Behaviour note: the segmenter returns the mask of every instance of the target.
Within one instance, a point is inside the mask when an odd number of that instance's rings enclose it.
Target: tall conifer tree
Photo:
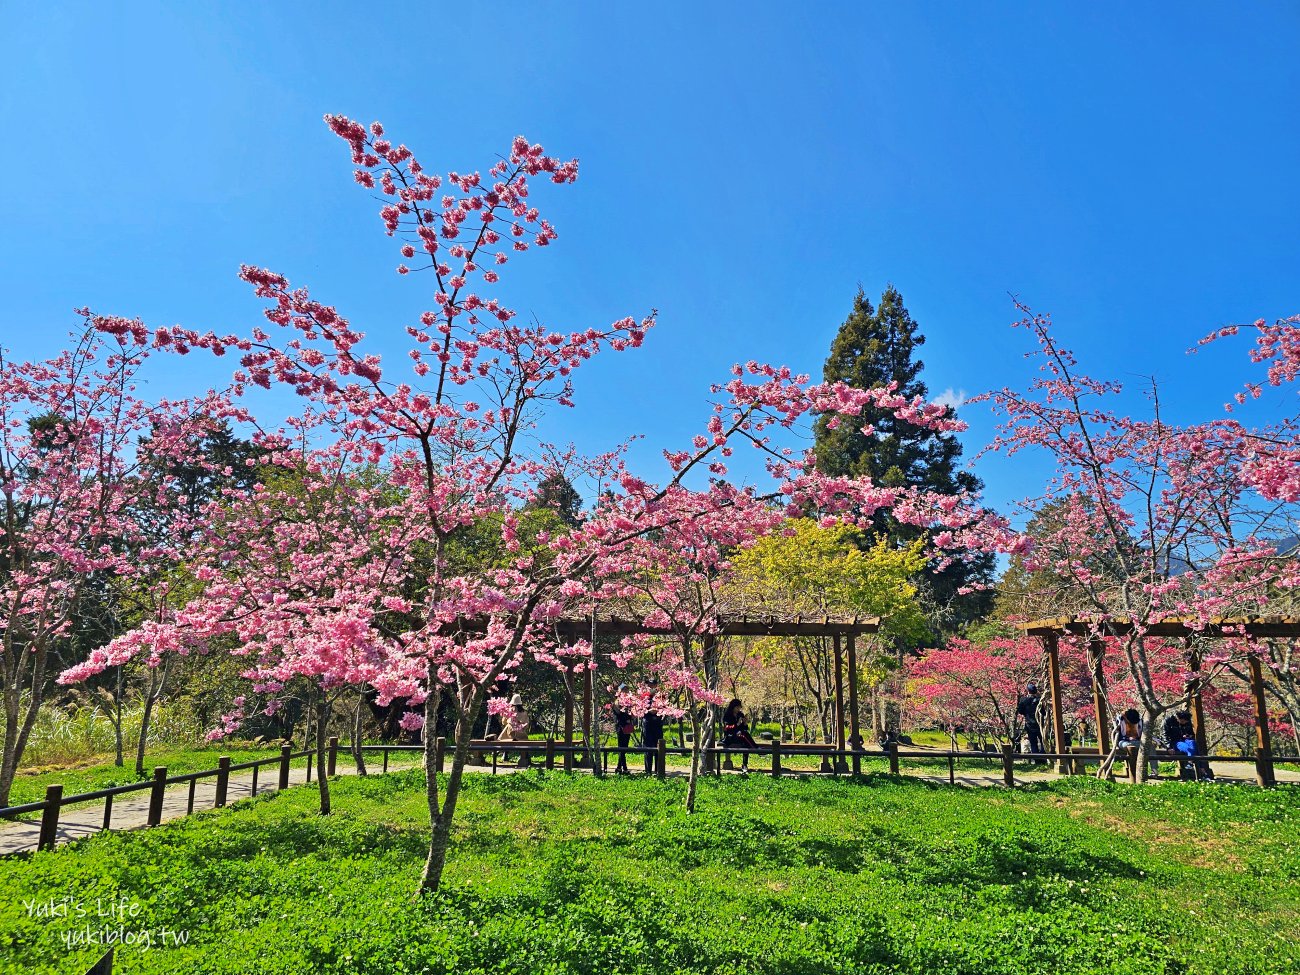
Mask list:
[[[960,469],[962,447],[953,435],[909,427],[888,413],[879,410],[864,412],[861,422],[830,429],[824,417],[815,426],[815,447],[818,469],[832,476],[867,475],[882,486],[915,486],[948,494],[959,488],[978,492],[983,483],[969,471]],[[928,397],[928,389],[920,377],[925,364],[915,355],[926,340],[904,305],[901,294],[889,284],[875,309],[860,287],[850,313],[834,340],[823,370],[825,381],[842,381],[862,389],[897,383],[900,395]],[[926,583],[934,626],[949,631],[988,612],[992,598],[988,592],[959,595],[962,586],[991,581],[994,564],[992,556],[982,556],[973,563],[955,563],[937,574],[928,574]],[[901,524],[883,512],[874,518],[874,535],[901,547],[923,534],[921,529]],[[861,433],[860,427],[869,423],[876,429],[872,438]]]

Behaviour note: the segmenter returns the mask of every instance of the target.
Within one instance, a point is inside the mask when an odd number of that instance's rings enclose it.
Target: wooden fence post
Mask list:
[[[336,760],[339,740],[337,736],[331,736],[328,741],[327,760],[327,775],[333,778],[336,774]]]
[[[1197,755],[1204,755],[1208,753],[1202,694],[1201,687],[1202,682],[1199,676],[1191,681],[1190,706]],[[1192,637],[1187,637],[1189,665],[1192,672],[1199,674],[1201,670],[1202,662],[1200,653],[1193,646]]]
[[[863,745],[859,723],[858,674],[855,635],[850,632],[846,638],[848,678],[850,738],[850,747],[856,751],[861,751]],[[854,774],[860,773],[860,759],[854,755]]]
[[[1105,690],[1103,663],[1105,644],[1101,638],[1095,637],[1089,641],[1089,655],[1092,673],[1092,683],[1095,717],[1097,724],[1097,736],[1099,753],[1103,760],[1111,753],[1110,729]]]
[[[62,801],[63,787],[60,783],[47,786],[45,801],[46,805],[43,811],[38,844],[38,850],[53,850],[56,844],[58,823]]]
[[[781,756],[781,743],[779,739],[774,739],[772,744],[771,767],[771,773],[774,777],[782,775]]]
[[[1059,651],[1059,642],[1056,633],[1050,633],[1044,639],[1048,654],[1054,751],[1060,754],[1065,753],[1064,740],[1064,727],[1061,694]],[[1057,765],[1058,774],[1067,774],[1068,766],[1063,760],[1058,760]]]
[[[658,740],[656,760],[656,773],[658,777],[662,779],[666,777],[666,739],[662,737]]]
[[[1014,776],[1013,753],[1013,744],[1003,744],[1001,748],[1004,784],[1008,787],[1014,787],[1015,783]]]
[[[441,736],[435,739],[435,772],[439,774],[444,773],[446,738]]]
[[[150,828],[160,825],[166,784],[167,772],[166,767],[155,767],[149,805],[147,824]]]
[[[221,808],[226,805],[229,779],[229,769],[231,762],[229,756],[219,756],[218,761],[218,770],[215,789],[214,808]]]
[[[896,776],[900,774],[899,767],[898,744],[896,741],[890,741],[887,746],[889,761],[890,774]]]
[[[281,745],[281,751],[279,768],[278,789],[282,791],[289,787],[290,777],[290,767],[292,747],[288,742]]]
[[[555,747],[555,742],[554,738],[548,735],[545,742],[545,769],[550,770],[554,769]]]
[[[832,636],[833,646],[834,673],[835,685],[834,708],[836,726],[835,731],[835,747],[837,752],[842,753],[846,750],[846,724],[844,682],[844,662],[841,637],[838,633]],[[833,760],[832,769],[837,772],[848,772],[848,766],[844,754],[838,754]]]
[[[1262,787],[1272,787],[1275,783],[1275,778],[1271,748],[1271,741],[1260,657],[1256,654],[1252,654],[1248,657],[1255,712],[1257,741],[1256,760],[1256,767],[1258,783]]]

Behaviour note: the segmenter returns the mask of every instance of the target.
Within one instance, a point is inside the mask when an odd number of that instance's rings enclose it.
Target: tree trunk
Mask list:
[[[331,811],[331,802],[327,768],[326,754],[329,713],[329,702],[326,693],[322,690],[318,702],[318,711],[316,721],[316,729],[315,756],[317,768],[317,777],[320,795],[320,815],[329,815]]]
[[[145,699],[141,719],[141,723],[136,746],[135,772],[138,778],[145,776],[144,763],[148,732],[154,701],[152,695],[147,695]]]
[[[312,747],[312,733],[314,709],[307,707],[304,724],[304,737],[303,748],[306,750]]]
[[[358,702],[354,713],[351,740],[351,749],[358,776],[367,776],[367,770],[364,758],[364,754],[361,749],[363,721],[363,710],[365,706],[365,697],[363,691],[358,697]]]
[[[692,735],[692,748],[691,761],[685,807],[688,814],[694,814],[698,780],[701,768],[702,748],[702,730],[697,710],[691,701]]]
[[[6,690],[5,695],[5,732],[3,740],[3,749],[0,755],[0,807],[7,806],[12,785],[21,751],[18,747],[19,743],[19,698],[18,693]]]
[[[425,767],[427,779],[427,793],[431,824],[429,849],[419,888],[420,893],[438,891],[449,850],[455,810],[468,758],[473,729],[482,702],[477,688],[471,694],[467,707],[463,707],[457,719],[455,730],[456,735],[451,767],[447,780],[445,796],[439,808],[435,757],[436,747],[436,699],[440,694],[431,694],[426,701]],[[430,685],[434,687],[437,674],[431,669],[429,676]],[[429,734],[428,729],[434,729],[434,734]],[[430,710],[431,701],[435,708]]]
[[[168,662],[164,662],[150,672],[137,746],[136,765],[136,775],[142,778],[145,774],[144,760],[148,739],[148,734],[155,705],[160,701],[166,683]]]
[[[124,764],[123,715],[123,704],[124,682],[122,666],[118,665],[115,669],[114,693],[113,697],[115,714],[115,766],[121,768]]]
[[[33,655],[31,664],[32,688],[25,713],[23,712],[20,691],[23,667],[23,660],[16,660],[12,673],[6,674],[5,705],[5,734],[0,759],[0,807],[7,806],[16,771],[26,747],[40,707],[43,702],[46,650],[40,645]]]

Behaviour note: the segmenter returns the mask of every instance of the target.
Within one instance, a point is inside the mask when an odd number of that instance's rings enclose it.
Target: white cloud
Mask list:
[[[968,395],[966,389],[960,389],[955,391],[950,387],[948,387],[932,401],[938,405],[949,407],[955,411],[968,400]]]

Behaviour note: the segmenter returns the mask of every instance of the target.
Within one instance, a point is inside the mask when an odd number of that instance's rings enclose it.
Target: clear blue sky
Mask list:
[[[817,373],[859,282],[874,295],[892,280],[927,336],[925,378],[933,393],[1024,383],[1031,377],[1007,292],[1054,313],[1062,336],[1095,374],[1123,379],[1155,374],[1179,418],[1211,417],[1252,372],[1241,341],[1189,359],[1183,350],[1219,324],[1300,312],[1300,8],[1293,4],[1021,5],[999,4],[415,4],[386,8],[342,3],[194,4],[0,3],[0,111],[8,147],[0,196],[0,342],[24,357],[53,353],[79,306],[201,328],[243,329],[260,319],[258,304],[234,276],[241,261],[268,266],[309,287],[398,355],[404,327],[427,302],[424,283],[391,274],[399,259],[351,174],[344,147],[320,122],[326,111],[382,121],[432,167],[484,170],[517,132],[583,162],[579,184],[544,193],[560,241],[509,265],[508,298],[554,326],[585,326],[658,307],[662,324],[642,351],[594,364],[579,376],[579,407],[549,432],[596,451],[633,432],[647,435],[640,456],[682,445],[702,422],[707,389],[734,361],[758,358]],[[996,459],[977,468],[997,504],[1032,491],[1038,470]],[[154,380],[167,393],[219,381],[230,363],[188,357]],[[969,408],[968,453],[992,432],[986,413]],[[1259,416],[1295,406],[1294,393],[1270,392]]]

